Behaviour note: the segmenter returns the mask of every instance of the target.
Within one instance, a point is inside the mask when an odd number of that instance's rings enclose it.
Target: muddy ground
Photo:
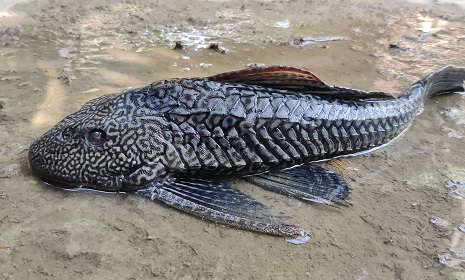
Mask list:
[[[463,151],[465,147],[465,97],[459,94],[439,97],[427,101],[423,112],[404,135],[386,148],[364,156],[330,161],[328,165],[348,179],[353,190],[350,207],[342,209],[305,203],[246,185],[242,189],[289,219],[311,230],[312,241],[298,246],[287,243],[284,239],[212,224],[134,195],[108,195],[57,190],[44,185],[30,173],[27,163],[27,150],[30,143],[54,124],[93,97],[147,84],[159,79],[188,76],[200,76],[257,65],[281,64],[308,68],[329,83],[370,90],[380,90],[397,93],[429,72],[447,64],[465,65],[465,7],[462,1],[397,1],[329,0],[322,4],[305,0],[282,1],[265,0],[241,1],[164,1],[132,0],[60,1],[0,0],[0,279],[141,279],[154,278],[189,279],[465,279],[465,252],[463,187],[447,181],[465,182]],[[173,50],[176,41],[183,46],[183,50]],[[211,43],[217,44],[219,49],[208,49]]]

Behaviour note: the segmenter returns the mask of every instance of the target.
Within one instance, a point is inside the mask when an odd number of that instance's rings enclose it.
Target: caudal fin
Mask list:
[[[402,94],[402,97],[408,97],[416,93],[420,90],[423,97],[427,97],[452,92],[457,92],[464,91],[463,84],[465,80],[465,67],[459,67],[450,65],[439,69],[433,72],[421,80],[414,84],[407,90]]]

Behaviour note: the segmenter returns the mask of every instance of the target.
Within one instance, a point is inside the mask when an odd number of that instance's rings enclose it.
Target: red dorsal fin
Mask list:
[[[291,79],[304,80],[308,80],[315,83],[324,83],[315,75],[309,71],[297,68],[286,66],[272,66],[268,67],[258,67],[233,71],[222,73],[207,77],[208,80],[226,82],[245,82],[254,81],[284,79],[284,80]]]
[[[372,92],[329,85],[320,80],[316,75],[309,71],[297,68],[285,66],[272,66],[268,67],[260,67],[222,73],[204,78],[208,80],[225,83],[236,83],[254,85],[275,89],[286,90],[303,94],[309,94],[321,96],[331,96],[332,98],[355,99],[372,99],[376,98],[383,99],[391,99],[395,97],[383,92]]]
[[[235,71],[227,72],[207,77],[205,78],[211,81],[257,85],[270,88],[284,89],[296,91],[300,89],[305,89],[314,88],[320,90],[329,89],[330,87],[322,81],[315,75],[309,71],[297,68],[285,66],[272,66],[268,67],[260,67]]]

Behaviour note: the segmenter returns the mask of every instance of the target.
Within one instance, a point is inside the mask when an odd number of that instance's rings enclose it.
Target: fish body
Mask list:
[[[327,85],[309,71],[283,66],[273,66],[225,73],[203,78],[190,78],[163,80],[144,87],[117,94],[106,95],[88,102],[78,111],[68,116],[32,144],[28,154],[31,168],[45,180],[53,184],[79,186],[108,191],[136,190],[140,193],[201,217],[253,230],[280,235],[298,235],[304,232],[302,228],[281,222],[268,213],[265,206],[239,191],[229,178],[238,177],[265,188],[306,200],[327,203],[344,203],[350,191],[342,177],[329,170],[313,165],[301,165],[311,162],[360,153],[386,144],[404,130],[411,121],[422,109],[425,98],[432,95],[458,90],[462,87],[465,76],[464,68],[450,66],[439,69],[413,85],[397,98],[381,92],[369,92]]]

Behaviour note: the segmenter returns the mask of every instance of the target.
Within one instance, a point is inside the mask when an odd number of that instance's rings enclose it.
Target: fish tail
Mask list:
[[[450,65],[439,69],[431,73],[427,76],[414,84],[400,96],[405,98],[407,98],[415,94],[420,94],[424,98],[432,96],[439,95],[452,92],[459,92],[464,91],[463,85],[465,78],[465,67],[459,67]]]
[[[465,67],[457,67],[449,65],[439,69],[430,74],[422,80],[425,86],[425,96],[431,96],[438,95],[450,92],[455,92],[464,91],[463,85],[465,78]]]

